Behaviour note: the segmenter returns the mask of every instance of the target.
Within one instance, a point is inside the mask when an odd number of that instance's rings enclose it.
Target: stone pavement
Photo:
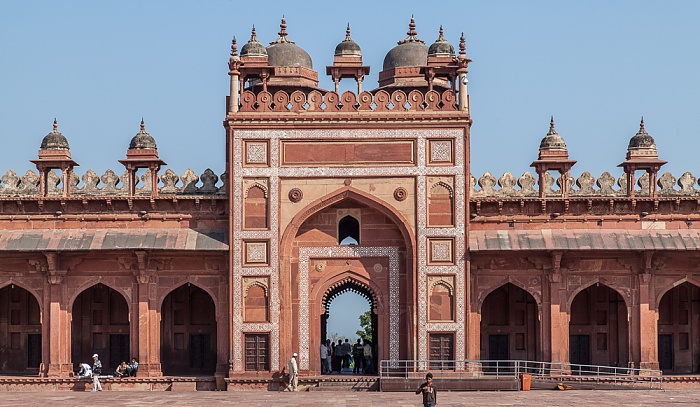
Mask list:
[[[225,392],[105,392],[67,392],[0,392],[0,406],[26,407],[97,406],[135,406],[206,407],[225,406],[298,407],[305,406],[322,407],[326,406],[341,407],[397,407],[422,406],[420,396],[408,393],[342,392],[312,392],[286,393],[255,391]],[[675,389],[671,390],[643,390],[609,391],[591,390],[509,392],[443,392],[438,395],[438,407],[475,406],[596,406],[700,405],[700,389]]]

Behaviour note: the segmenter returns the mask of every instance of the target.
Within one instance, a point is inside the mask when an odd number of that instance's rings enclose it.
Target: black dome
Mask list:
[[[644,127],[644,122],[642,117],[639,131],[631,138],[629,142],[628,149],[638,149],[642,148],[647,149],[656,149],[655,141],[652,136],[647,133]]]
[[[129,150],[138,149],[151,149],[155,150],[157,149],[155,140],[150,134],[145,131],[145,124],[142,118],[141,125],[141,129],[132,139],[129,146]]]
[[[43,138],[40,148],[42,150],[69,150],[69,145],[67,140],[58,130],[57,120],[54,119],[53,130]]]
[[[412,17],[409,26],[408,36],[406,39],[399,41],[397,45],[386,54],[383,64],[383,70],[386,70],[397,67],[410,66],[423,66],[427,65],[428,48],[423,41],[418,38],[415,29],[415,23]]]
[[[349,23],[346,30],[346,38],[340,43],[336,46],[334,56],[360,56],[362,55],[360,47],[356,42],[354,42],[350,36],[350,28]]]
[[[550,123],[550,127],[549,131],[545,137],[541,141],[540,146],[540,150],[566,150],[567,148],[564,140],[556,131],[554,127],[554,121],[552,116]]]
[[[265,46],[261,43],[259,41],[256,35],[256,30],[254,26],[253,26],[250,40],[242,47],[240,55],[241,57],[258,56],[266,56],[267,52]]]
[[[287,38],[286,25],[285,19],[283,17],[280,27],[279,38],[271,43],[266,49],[268,57],[268,64],[271,66],[300,66],[312,69],[312,60],[308,53],[292,41]]]
[[[439,32],[439,36],[437,40],[429,47],[428,52],[428,57],[455,57],[455,50],[453,46],[444,38],[443,33],[443,29],[441,25]]]

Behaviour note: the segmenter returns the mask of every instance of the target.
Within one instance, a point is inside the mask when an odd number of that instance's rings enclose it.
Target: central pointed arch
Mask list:
[[[396,239],[389,246],[372,246],[371,240],[363,239],[359,246],[315,247],[315,250],[335,253],[344,258],[348,256],[355,259],[376,257],[391,258],[391,267],[387,268],[385,264],[383,273],[396,273],[395,297],[398,309],[399,300],[406,303],[416,302],[416,240],[413,227],[399,211],[390,204],[373,195],[350,186],[345,186],[312,202],[297,213],[286,226],[282,235],[280,247],[280,291],[280,338],[294,338],[299,329],[298,324],[310,324],[300,312],[295,313],[292,309],[296,300],[301,301],[301,291],[291,287],[300,286],[301,282],[296,280],[291,276],[307,272],[308,263],[301,264],[299,234],[303,227],[316,215],[334,206],[347,209],[347,204],[356,204],[364,211],[373,212],[383,217],[385,224],[390,226],[395,232]],[[297,336],[298,342],[280,341],[280,360],[298,349],[315,349],[320,339],[314,335],[310,338]],[[393,335],[404,338],[400,347],[396,338],[394,347],[397,359],[400,351],[402,357],[407,358],[413,357],[412,350],[414,337],[408,331],[401,335]],[[401,318],[408,318],[400,324],[396,315],[396,330],[415,330],[415,309],[413,313],[405,314],[401,313]],[[312,296],[314,303],[309,304],[312,318],[319,319],[321,302],[321,294]],[[391,287],[384,287],[376,291],[376,303],[389,302]],[[305,362],[302,357],[301,366],[316,365],[317,352],[313,352],[310,360]],[[369,274],[382,272],[372,271],[373,267],[383,267],[375,263],[366,265]],[[401,289],[397,287],[399,270],[406,276],[401,279]],[[380,325],[386,321],[387,327],[381,326],[380,330],[384,329],[389,330],[388,318],[380,319]],[[388,343],[383,348],[387,353],[389,349]],[[316,281],[312,283],[316,288],[320,282]],[[315,321],[308,326],[317,326]],[[392,336],[387,333],[386,341]],[[312,293],[308,292],[304,296]]]

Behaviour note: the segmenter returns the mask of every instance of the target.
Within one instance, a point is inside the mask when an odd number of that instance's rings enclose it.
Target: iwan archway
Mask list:
[[[397,359],[413,357],[413,314],[400,312],[414,302],[412,295],[415,283],[414,254],[415,240],[408,224],[399,213],[388,204],[364,192],[348,188],[344,188],[314,202],[298,213],[286,230],[282,240],[283,258],[289,259],[281,277],[281,332],[291,332],[292,342],[286,345],[281,343],[281,359],[298,350],[300,369],[313,372],[320,371],[319,349],[323,338],[321,328],[329,296],[333,296],[333,290],[356,289],[372,299],[372,308],[376,315],[375,359]]]

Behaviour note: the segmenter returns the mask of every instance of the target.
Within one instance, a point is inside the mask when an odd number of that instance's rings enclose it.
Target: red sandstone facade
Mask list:
[[[289,40],[284,20],[277,40],[265,48],[254,33],[239,53],[234,39],[229,66],[231,89],[225,117],[227,168],[221,179],[208,170],[198,178],[190,169],[180,177],[170,170],[159,174],[162,164],[154,141],[142,125],[126,153],[124,175],[86,173],[78,179],[65,137],[56,128],[45,137],[36,163],[39,174],[30,171],[21,178],[11,171],[3,177],[0,191],[0,355],[2,373],[66,376],[97,351],[107,367],[136,355],[140,361],[139,376],[198,375],[273,377],[295,351],[303,374],[320,373],[318,349],[324,337],[328,306],[338,295],[351,289],[367,298],[373,311],[374,347],[379,359],[516,359],[585,364],[661,368],[667,373],[697,373],[700,369],[700,278],[697,274],[700,212],[696,179],[688,172],[677,181],[670,173],[658,177],[661,165],[653,138],[642,127],[632,139],[619,181],[607,172],[596,180],[587,171],[575,181],[569,174],[574,163],[552,122],[533,164],[537,177],[526,171],[518,180],[508,172],[498,179],[488,173],[476,180],[469,172],[470,115],[466,76],[468,63],[463,36],[457,54],[442,35],[429,48],[418,37],[412,20],[407,37],[386,55],[377,90],[363,90],[363,80],[370,70],[348,31],[327,71],[336,84],[334,92],[320,89],[308,54]],[[358,91],[338,92],[341,79],[354,79]]]

